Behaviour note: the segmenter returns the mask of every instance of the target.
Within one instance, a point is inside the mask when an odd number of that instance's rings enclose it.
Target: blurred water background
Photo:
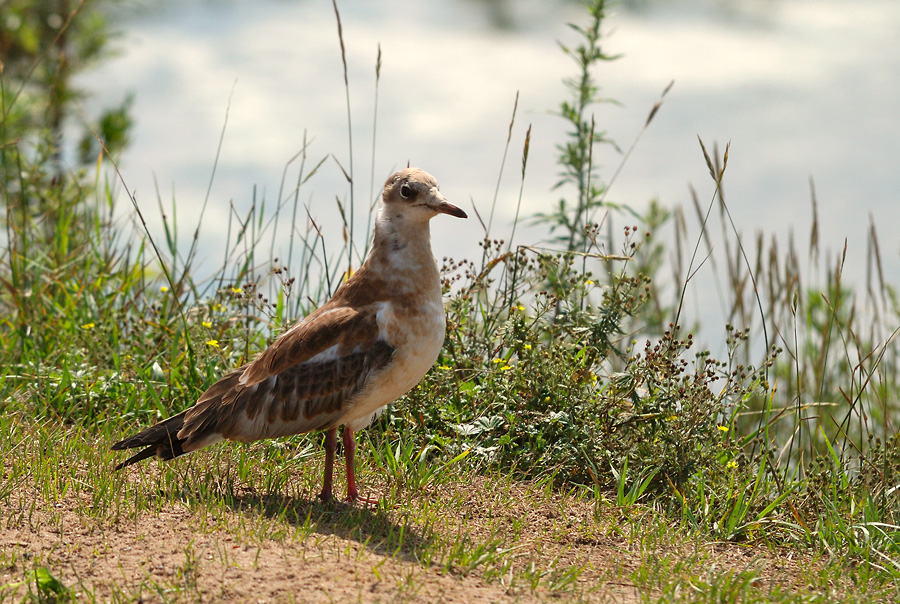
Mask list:
[[[833,1],[829,0],[646,0],[612,5],[605,27],[605,51],[622,57],[601,67],[595,74],[605,96],[617,102],[595,106],[596,124],[625,150],[631,145],[664,88],[675,80],[659,112],[614,181],[608,199],[642,212],[654,198],[667,207],[684,206],[694,234],[698,232],[688,186],[693,185],[705,207],[715,191],[696,137],[711,146],[732,143],[723,187],[735,224],[749,243],[761,231],[786,241],[792,232],[799,250],[807,250],[812,221],[810,178],[816,183],[820,243],[836,254],[848,240],[846,278],[863,284],[871,219],[878,227],[885,274],[891,284],[900,281],[900,245],[894,231],[900,223],[900,119],[896,116],[900,89],[900,3],[892,0]],[[175,199],[181,238],[189,242],[209,187],[209,200],[200,234],[202,256],[220,262],[221,239],[232,206],[243,215],[254,201],[273,212],[286,166],[307,141],[307,168],[332,153],[299,196],[332,242],[341,243],[335,196],[347,202],[349,190],[338,163],[350,168],[345,92],[335,13],[329,0],[186,0],[119,5],[114,15],[117,55],[78,79],[91,94],[84,114],[134,93],[132,142],[121,159],[122,177],[145,209],[151,231],[161,237],[161,218],[154,209],[158,195],[168,208]],[[391,171],[411,163],[434,173],[447,197],[471,213],[473,204],[486,219],[493,200],[514,102],[519,97],[510,153],[499,190],[493,237],[509,236],[520,187],[521,151],[529,124],[532,129],[521,214],[549,211],[565,190],[552,190],[559,177],[556,146],[565,138],[565,123],[553,114],[566,94],[561,78],[576,74],[575,64],[559,50],[557,41],[577,42],[566,22],[586,23],[587,13],[578,2],[559,0],[423,0],[339,1],[348,62],[356,201],[360,217]],[[483,229],[474,217],[466,222],[440,217],[432,223],[436,256],[477,257]],[[720,304],[705,293],[709,279],[698,281],[691,308],[718,334]],[[601,178],[608,180],[622,163],[622,154],[606,146],[597,155]],[[516,243],[535,244],[548,237],[545,225],[518,226]],[[375,65],[380,44],[382,65],[375,119]],[[632,221],[625,213],[612,215],[617,229]],[[212,184],[210,180],[222,131],[225,135]],[[288,189],[296,179],[296,161],[288,167]]]

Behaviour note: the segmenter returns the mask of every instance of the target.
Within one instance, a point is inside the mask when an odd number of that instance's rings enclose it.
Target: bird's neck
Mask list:
[[[383,206],[377,214],[372,248],[365,262],[388,279],[395,275],[399,279],[409,279],[411,275],[420,283],[432,283],[439,288],[439,274],[431,249],[429,220],[410,220],[408,215],[389,213]]]

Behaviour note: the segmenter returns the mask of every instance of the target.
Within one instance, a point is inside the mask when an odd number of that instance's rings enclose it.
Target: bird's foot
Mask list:
[[[349,490],[345,501],[352,504],[359,504],[366,508],[377,508],[380,500],[376,498],[362,497],[355,490],[351,492]]]
[[[352,505],[359,504],[365,508],[377,508],[380,500],[376,498],[362,497],[355,491],[353,492],[348,492],[346,498],[342,501]],[[324,503],[331,503],[337,501],[330,490],[328,491],[323,490],[318,496],[319,500]]]

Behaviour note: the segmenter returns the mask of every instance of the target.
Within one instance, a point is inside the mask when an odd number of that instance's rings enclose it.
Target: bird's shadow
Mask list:
[[[258,514],[273,519],[285,521],[297,530],[298,535],[310,534],[331,535],[358,542],[372,552],[409,561],[420,562],[429,558],[427,551],[432,545],[433,537],[423,535],[410,519],[397,519],[398,514],[393,514],[380,505],[374,508],[335,500],[324,502],[318,499],[308,500],[277,494],[243,493],[229,498],[228,504],[234,512]]]

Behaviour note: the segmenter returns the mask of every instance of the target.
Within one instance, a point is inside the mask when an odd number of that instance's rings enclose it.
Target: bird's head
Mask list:
[[[440,193],[437,183],[433,176],[418,168],[407,168],[390,176],[385,185],[382,198],[386,214],[390,216],[399,216],[412,221],[427,221],[434,216],[440,213],[448,214],[460,218],[467,218],[467,214],[460,208],[448,202],[446,198]]]

